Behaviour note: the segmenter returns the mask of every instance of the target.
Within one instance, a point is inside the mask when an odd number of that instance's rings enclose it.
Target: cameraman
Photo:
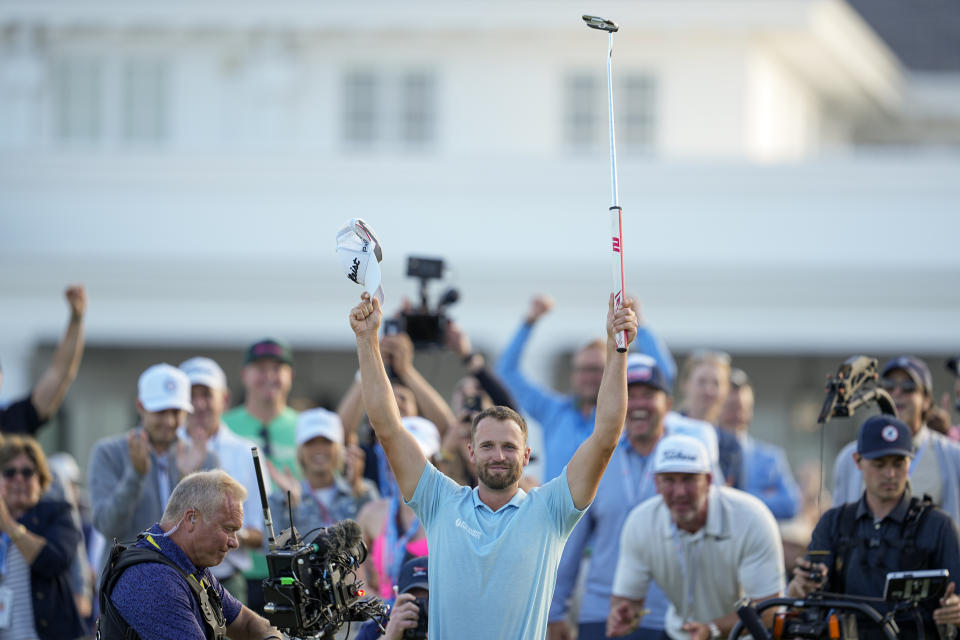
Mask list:
[[[371,620],[362,626],[354,640],[372,640],[379,638],[398,640],[405,638],[419,639],[426,638],[426,603],[429,593],[427,566],[427,556],[421,556],[407,561],[402,567],[398,576],[397,597],[389,617],[384,634],[380,634],[376,623]]]
[[[956,525],[945,512],[932,506],[928,500],[913,497],[907,480],[914,454],[911,432],[904,422],[887,415],[877,415],[866,420],[860,428],[853,460],[861,472],[864,492],[858,501],[850,502],[827,511],[816,525],[808,551],[824,553],[822,563],[799,559],[787,591],[789,597],[802,598],[819,589],[831,592],[863,596],[882,597],[887,572],[932,569],[948,569],[953,580],[960,575],[960,544]],[[943,598],[938,601],[920,604],[919,611],[924,623],[924,637],[938,638],[934,624],[960,625],[960,597],[954,593],[956,583],[951,581]],[[903,638],[917,638],[918,632],[911,612],[909,617],[897,620]],[[875,626],[861,633],[861,638],[884,637]],[[869,603],[883,613],[883,603]],[[811,575],[811,570],[820,571],[819,579]]]

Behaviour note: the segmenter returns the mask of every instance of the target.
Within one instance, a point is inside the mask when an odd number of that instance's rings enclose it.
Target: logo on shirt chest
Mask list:
[[[477,530],[472,528],[460,518],[455,519],[455,526],[458,528],[463,529],[466,533],[475,538],[479,539],[481,535],[481,532]]]

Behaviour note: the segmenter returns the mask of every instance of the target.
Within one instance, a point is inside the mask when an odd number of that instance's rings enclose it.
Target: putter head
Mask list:
[[[583,15],[582,18],[588,27],[613,33],[618,31],[619,28],[617,24],[611,20],[605,19],[597,16]]]

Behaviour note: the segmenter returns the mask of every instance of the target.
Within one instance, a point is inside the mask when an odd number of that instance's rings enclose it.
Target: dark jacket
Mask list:
[[[67,502],[45,496],[34,507],[23,514],[18,521],[31,532],[46,539],[46,543],[30,566],[31,576],[31,590],[36,632],[41,640],[61,640],[77,638],[89,633],[77,612],[70,582],[71,566],[77,551],[81,535],[71,511],[71,507]]]

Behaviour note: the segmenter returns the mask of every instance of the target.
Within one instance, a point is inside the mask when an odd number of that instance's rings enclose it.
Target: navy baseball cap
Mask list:
[[[873,459],[885,456],[901,456],[912,457],[914,453],[910,429],[900,420],[888,415],[877,415],[869,418],[861,426],[858,434],[857,445],[857,452],[862,458]]]
[[[627,384],[643,384],[663,391],[670,396],[671,389],[663,373],[657,364],[656,360],[649,355],[638,353],[628,354],[627,365]]]
[[[932,396],[932,375],[926,363],[922,360],[913,356],[901,356],[891,360],[884,364],[880,376],[885,377],[892,371],[897,370],[901,370],[908,374],[918,387],[922,388],[927,396]]]
[[[425,556],[421,556],[412,559],[403,564],[398,575],[397,583],[398,593],[405,593],[414,588],[421,588],[429,590],[428,577],[428,558]]]
[[[244,361],[244,365],[263,359],[272,359],[288,365],[293,366],[293,359],[291,349],[286,343],[270,338],[266,338],[249,346],[245,354]]]

